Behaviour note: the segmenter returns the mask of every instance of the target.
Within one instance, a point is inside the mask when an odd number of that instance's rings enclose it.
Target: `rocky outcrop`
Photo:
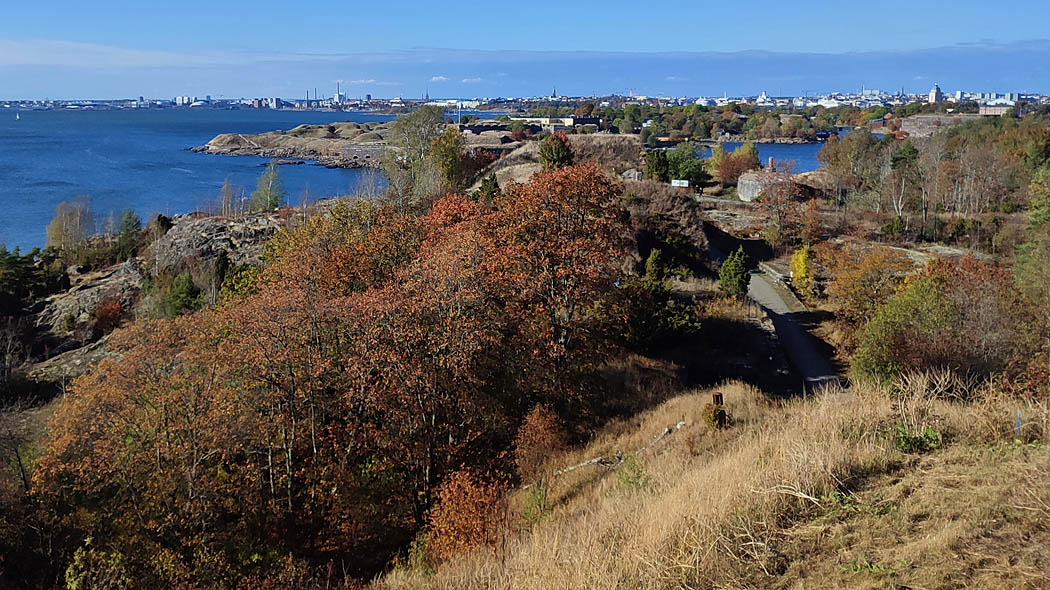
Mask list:
[[[108,336],[81,347],[63,352],[33,366],[27,371],[26,376],[37,383],[47,383],[61,386],[86,373],[104,359],[116,356],[108,348]]]
[[[143,257],[149,261],[154,274],[176,270],[187,263],[211,263],[223,253],[232,265],[255,263],[261,256],[265,242],[276,233],[283,223],[276,213],[250,215],[244,218],[230,219],[219,217],[195,218],[191,216],[179,216],[173,219],[174,225],[167,233],[152,244]]]
[[[220,134],[203,146],[191,148],[195,152],[223,155],[249,155],[280,159],[298,159],[313,160],[328,167],[353,168],[378,165],[386,146],[387,127],[380,123],[363,123],[339,122],[328,125],[301,125],[288,131],[275,131],[258,134]]]
[[[144,277],[140,264],[137,260],[130,260],[124,263],[112,266],[100,271],[70,275],[71,287],[68,291],[51,296],[44,300],[41,310],[36,315],[36,325],[55,334],[62,334],[68,332],[70,327],[88,322],[101,302],[110,300],[119,301],[124,309],[130,309],[138,296]]]

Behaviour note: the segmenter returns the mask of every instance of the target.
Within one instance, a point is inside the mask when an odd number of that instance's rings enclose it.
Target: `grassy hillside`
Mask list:
[[[510,531],[502,542],[441,565],[432,573],[402,567],[378,582],[379,587],[395,589],[444,588],[1041,588],[1050,584],[1046,546],[1050,541],[1050,448],[1050,414],[1046,407],[1005,399],[989,386],[976,391],[950,379],[925,376],[902,381],[893,388],[860,387],[787,402],[772,402],[754,388],[735,383],[720,388],[733,425],[725,430],[712,429],[701,417],[711,393],[703,391],[677,397],[631,421],[610,426],[585,448],[550,459],[549,469],[573,465],[596,456],[624,458],[610,467],[586,466],[550,479],[546,500],[553,507],[532,527],[522,520],[527,504],[536,509],[536,488],[512,493],[505,514]]]

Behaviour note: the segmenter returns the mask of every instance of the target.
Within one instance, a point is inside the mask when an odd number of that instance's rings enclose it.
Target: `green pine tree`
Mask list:
[[[719,284],[722,289],[729,294],[738,297],[742,296],[746,294],[749,280],[748,271],[748,262],[746,254],[741,246],[725,260],[719,269]]]

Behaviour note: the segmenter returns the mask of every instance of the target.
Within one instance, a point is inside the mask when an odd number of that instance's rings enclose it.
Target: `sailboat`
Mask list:
[[[20,113],[16,113],[16,116],[15,121],[20,120]]]

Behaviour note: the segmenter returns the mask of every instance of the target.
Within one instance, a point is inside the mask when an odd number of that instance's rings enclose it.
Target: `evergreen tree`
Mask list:
[[[668,182],[670,170],[667,155],[664,150],[651,150],[646,153],[644,175],[647,178],[661,182]]]
[[[568,138],[564,132],[556,132],[541,142],[539,148],[539,159],[544,168],[548,170],[553,169],[559,169],[572,165],[574,161],[574,154],[568,143]]]
[[[719,269],[719,285],[726,293],[738,297],[746,294],[749,280],[748,271],[748,262],[746,254],[741,246],[725,260]]]

